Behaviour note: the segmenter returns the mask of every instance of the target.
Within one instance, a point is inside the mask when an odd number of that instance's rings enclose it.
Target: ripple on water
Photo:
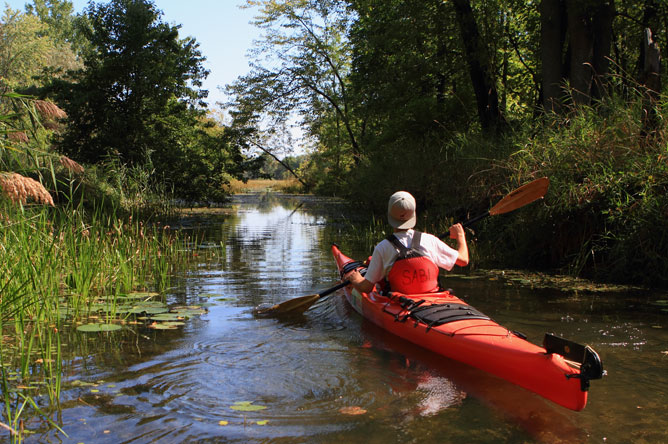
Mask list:
[[[182,346],[156,360],[135,366],[134,371],[142,374],[134,379],[141,382],[138,390],[147,390],[140,398],[147,402],[138,410],[147,410],[144,414],[161,423],[177,415],[197,420],[193,425],[199,428],[220,427],[218,421],[227,421],[226,436],[233,435],[233,427],[242,427],[245,421],[268,421],[272,426],[270,435],[300,436],[335,430],[358,419],[340,414],[343,407],[356,406],[370,411],[377,402],[376,392],[349,374],[357,368],[379,367],[374,353],[350,354],[345,326],[334,303],[314,308],[302,318],[286,323],[272,319],[254,319],[248,313],[237,310],[216,312],[215,306],[209,316],[224,314],[227,319],[209,322],[213,327],[184,340]],[[247,401],[264,409],[248,412],[231,409],[239,401]],[[201,438],[209,432],[200,430],[197,435]],[[225,324],[225,328],[217,328],[216,324]]]

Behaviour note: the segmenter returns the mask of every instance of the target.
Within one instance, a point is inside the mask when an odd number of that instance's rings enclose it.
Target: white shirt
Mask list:
[[[388,274],[399,253],[394,245],[389,240],[385,239],[375,246],[365,277],[365,279],[375,284],[385,278]],[[437,237],[427,233],[422,233],[418,250],[422,254],[428,257],[439,267],[449,271],[453,268],[459,255],[458,251],[446,244]],[[412,245],[414,230],[410,229],[409,230],[394,233],[401,243],[408,248]]]

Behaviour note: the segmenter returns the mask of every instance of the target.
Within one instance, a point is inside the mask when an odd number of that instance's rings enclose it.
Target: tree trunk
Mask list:
[[[452,0],[456,13],[465,49],[471,79],[476,98],[479,118],[483,130],[496,130],[505,122],[499,110],[498,94],[494,79],[491,73],[491,65],[489,57],[480,36],[477,24],[469,0]]]
[[[612,39],[612,27],[615,11],[613,0],[586,1],[582,0],[542,0],[540,6],[541,28],[541,56],[543,73],[542,90],[543,106],[546,111],[562,112],[565,96],[563,89],[566,80],[571,85],[570,97],[575,105],[587,105],[605,95],[606,89],[604,79],[609,70],[609,61]],[[563,48],[568,44],[565,56]]]
[[[568,16],[568,23],[569,43],[571,51],[570,60],[570,71],[569,76],[571,91],[571,98],[576,105],[588,105],[591,101],[591,88],[593,77],[593,66],[592,66],[594,47],[593,40],[593,26],[591,18],[585,4],[580,0],[567,0]]]
[[[661,88],[661,79],[660,75],[661,61],[660,48],[653,39],[651,29],[645,29],[644,52],[645,58],[643,62],[643,72],[641,81],[645,88],[643,104],[643,132],[646,134],[652,134],[658,126],[659,122],[657,117],[656,108]]]
[[[563,91],[564,71],[563,50],[565,39],[566,18],[563,0],[542,0],[540,6],[541,28],[541,50],[542,72],[542,101],[545,111],[561,112]]]
[[[591,95],[593,99],[601,99],[607,94],[607,88],[606,84],[600,81],[606,77],[609,71],[609,61],[611,53],[611,49],[613,32],[612,27],[615,11],[613,0],[609,0],[599,5],[597,9],[593,12],[594,16],[593,27],[593,58],[592,62],[595,80],[592,86]]]

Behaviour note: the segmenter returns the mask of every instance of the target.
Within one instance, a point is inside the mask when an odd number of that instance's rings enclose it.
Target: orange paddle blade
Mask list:
[[[550,180],[546,177],[542,177],[520,187],[506,196],[489,210],[489,215],[497,215],[507,213],[519,208],[545,196],[549,187]]]

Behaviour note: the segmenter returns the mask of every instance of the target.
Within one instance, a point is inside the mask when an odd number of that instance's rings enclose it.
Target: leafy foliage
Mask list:
[[[228,90],[234,96],[229,105],[234,119],[233,126],[244,130],[258,145],[275,154],[289,154],[290,144],[277,144],[276,129],[288,127],[291,119],[296,119],[314,144],[326,137],[333,121],[338,125],[336,133],[340,147],[344,146],[351,155],[359,155],[360,122],[354,118],[353,109],[356,102],[348,91],[347,78],[350,71],[350,54],[345,37],[348,21],[344,3],[336,0],[301,1],[276,1],[268,2],[249,0],[246,6],[261,6],[261,11],[255,23],[267,31],[255,54],[252,72],[239,78]]]
[[[567,119],[545,121],[539,134],[509,159],[508,166],[518,175],[538,174],[550,177],[552,185],[549,197],[540,212],[533,213],[535,220],[525,228],[526,234],[519,244],[512,235],[511,248],[535,264],[557,267],[576,275],[583,274],[610,281],[660,285],[667,285],[668,263],[662,256],[668,245],[664,221],[668,215],[668,169],[665,126],[649,140],[643,130],[641,109],[642,95],[639,91],[634,100],[608,103],[609,112],[603,116],[589,108],[573,108]],[[509,233],[526,221],[508,221]]]
[[[48,33],[49,27],[37,17],[7,8],[4,12],[0,25],[0,93],[4,94],[25,89],[36,84],[35,80],[45,71],[51,71],[52,75],[67,69],[75,69],[78,65],[75,53],[67,43],[53,37]],[[38,85],[42,85],[42,81],[38,81]]]
[[[92,49],[84,58],[84,68],[73,74],[71,82],[56,82],[56,89],[70,118],[70,124],[60,145],[65,152],[77,160],[95,163],[111,155],[117,155],[123,163],[138,164],[150,161],[154,154],[165,150],[160,132],[166,128],[159,122],[187,115],[190,107],[205,97],[206,93],[197,89],[207,74],[201,64],[203,59],[193,38],[179,39],[178,27],[160,22],[161,13],[148,0],[115,0],[107,4],[91,4],[86,11],[90,21],[90,28],[84,29],[84,34],[90,42]]]
[[[666,231],[660,221],[665,215],[665,155],[663,95],[645,85],[643,38],[647,26],[661,48],[668,39],[664,23],[668,15],[665,1],[587,2],[495,0],[477,3],[469,1],[360,0],[249,1],[262,8],[257,23],[267,31],[267,37],[256,49],[254,71],[234,85],[234,110],[251,126],[259,127],[266,117],[286,116],[298,111],[313,143],[307,162],[300,167],[300,174],[317,192],[349,196],[382,216],[387,196],[400,188],[415,194],[425,227],[442,227],[487,209],[506,193],[533,178],[548,174],[554,183],[544,206],[537,205],[516,216],[481,223],[476,234],[481,264],[555,267],[577,274],[655,283],[662,282],[666,265],[658,252],[666,247]],[[486,134],[480,110],[480,84],[474,77],[474,63],[485,63],[477,72],[489,75],[498,93],[498,109],[507,125],[501,133]],[[668,80],[668,70],[660,71],[661,80]],[[321,19],[322,11],[337,11]],[[559,106],[542,108],[556,100]],[[465,38],[475,35],[475,45]]]
[[[58,145],[61,150],[78,161],[88,163],[120,164],[150,177],[147,189],[162,189],[188,201],[219,201],[225,198],[221,187],[233,177],[240,177],[244,159],[238,146],[230,145],[220,124],[205,115],[203,108],[207,92],[201,89],[202,81],[209,73],[202,66],[204,59],[194,38],[179,38],[179,27],[161,22],[161,13],[150,0],[115,0],[105,4],[90,4],[85,12],[86,20],[77,21],[78,31],[88,42],[83,58],[84,67],[72,73],[68,81],[54,80],[50,90],[64,106],[69,116],[69,123]]]

